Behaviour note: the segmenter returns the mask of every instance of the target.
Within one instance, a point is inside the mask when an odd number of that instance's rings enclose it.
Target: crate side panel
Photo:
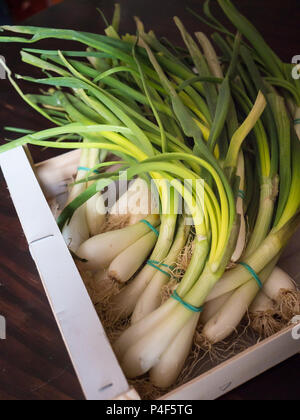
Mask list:
[[[214,400],[270,369],[280,363],[296,354],[300,351],[300,340],[295,340],[292,333],[292,329],[289,329],[257,345],[252,347],[241,354],[223,363],[217,367],[195,379],[189,383],[166,395],[163,399],[170,400]]]
[[[0,164],[8,186],[9,191],[24,231],[26,237],[29,244],[44,237],[60,234],[58,227],[45,198],[24,150],[22,147],[12,150],[0,155]]]
[[[65,243],[23,148],[19,148],[0,155],[0,162],[10,193],[30,247],[30,251],[39,271],[43,284],[56,319],[80,382],[87,399],[91,400],[112,399],[126,392],[130,389],[126,379],[119,365],[90,299],[80,275]]]
[[[128,391],[129,387],[116,359],[112,349],[82,281],[80,274],[74,267],[74,263],[67,250],[61,238],[50,237],[30,245],[30,251],[38,267],[42,281],[62,335],[85,394],[89,400],[110,399]]]

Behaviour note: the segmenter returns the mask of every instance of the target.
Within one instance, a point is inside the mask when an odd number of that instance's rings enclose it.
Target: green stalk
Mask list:
[[[236,9],[230,0],[217,0],[220,6],[229,19],[238,29],[250,42],[261,58],[266,65],[270,72],[275,74],[276,76],[281,77],[282,75],[282,63],[281,61],[266,43],[255,27]]]
[[[289,92],[293,97],[298,107],[299,105],[300,107],[300,94],[295,88],[293,84],[289,82],[288,81],[273,77],[266,77],[265,80],[267,82],[274,86],[282,88]]]
[[[21,51],[21,55],[22,59],[23,62],[39,68],[46,71],[51,71],[56,73],[62,76],[70,76],[70,73],[59,67],[51,63],[50,63],[24,51]]]
[[[118,3],[116,3],[112,22],[112,26],[115,30],[117,33],[119,30],[120,23],[121,17],[121,5]]]
[[[290,191],[288,200],[286,206],[282,215],[278,223],[277,228],[279,229],[285,225],[294,215],[300,208],[300,196],[299,192],[300,178],[300,164],[299,166],[300,158],[300,144],[298,138],[293,134],[292,145],[292,179]]]
[[[41,108],[33,101],[28,96],[23,93],[19,86],[15,81],[12,76],[12,72],[11,71],[7,66],[5,62],[0,58],[0,63],[6,71],[8,79],[17,92],[25,102],[43,116],[49,120],[53,123],[59,126],[62,125],[58,120],[53,118],[50,116]],[[1,36],[0,39],[1,41]]]
[[[248,258],[244,262],[250,266],[257,273],[261,272],[284,248],[299,227],[300,223],[300,216],[298,215],[279,230],[274,228],[258,249]],[[239,266],[234,269],[227,272],[215,287],[211,294],[209,296],[207,300],[208,301],[215,299],[236,289],[252,279],[252,275],[243,266]]]
[[[223,79],[224,77],[223,71],[216,52],[212,44],[208,38],[204,33],[199,32],[195,34],[198,41],[203,49],[204,53],[206,59],[211,72],[213,76],[219,78]]]
[[[177,293],[181,296],[185,296],[194,285],[199,278],[202,272],[206,262],[209,250],[209,243],[207,238],[203,237],[204,238],[196,238],[194,244],[194,249],[192,258],[185,274],[178,288],[177,289]]]
[[[214,150],[221,134],[224,128],[226,120],[227,119],[230,105],[230,101],[231,97],[230,88],[229,78],[226,77],[222,83],[220,88],[215,116],[210,132],[210,136],[208,141],[208,145],[210,150]]]
[[[253,128],[253,132],[256,138],[257,147],[258,151],[259,163],[259,173],[261,178],[267,178],[271,176],[271,162],[270,153],[267,135],[263,124],[261,119],[259,119]],[[239,103],[247,115],[251,112],[253,105],[252,103],[245,93],[237,86],[233,86],[233,91]]]
[[[226,28],[222,25],[216,19],[212,19],[212,15],[208,16],[209,20],[205,19],[202,15],[200,15],[193,10],[188,7],[187,10],[200,21],[206,25],[207,26],[215,30],[216,30],[233,37],[234,35],[229,32],[227,28]]]
[[[260,201],[259,209],[258,214],[256,219],[256,223],[252,233],[243,258],[248,258],[260,246],[263,241],[267,236],[270,230],[273,216],[274,212],[275,201],[277,197],[278,193],[278,179],[277,177],[274,179],[266,178],[262,180],[261,186]]]
[[[151,259],[157,261],[161,262],[165,259],[169,252],[173,243],[176,226],[177,218],[177,214],[166,214],[161,216],[161,224],[160,233],[157,242],[156,246],[151,256]]]
[[[93,109],[95,113],[99,115],[102,118],[108,123],[114,125],[122,125],[122,122],[108,109],[102,103],[91,96],[87,95],[87,94],[84,89],[80,89],[76,90],[76,95],[78,95],[87,105]]]
[[[126,63],[135,68],[135,64],[133,59],[128,52],[129,45],[120,40],[116,40],[108,37],[85,32],[81,32],[70,30],[56,29],[25,26],[2,26],[2,29],[16,33],[33,35],[32,38],[14,37],[10,37],[0,36],[0,42],[34,43],[44,39],[52,38],[62,40],[76,41],[102,52],[108,54],[113,58],[116,58]],[[157,80],[157,75],[152,69],[143,63],[144,70],[152,79]]]
[[[278,133],[279,147],[280,169],[279,173],[280,177],[280,186],[278,207],[274,225],[277,225],[283,213],[289,197],[292,179],[291,166],[291,123],[285,106],[284,99],[278,95],[270,94],[268,97],[274,114],[276,117],[276,124]]]
[[[148,89],[146,80],[141,66],[137,57],[135,47],[134,47],[133,51],[133,55],[140,73],[140,75],[145,93],[147,97],[149,103],[160,130],[161,138],[162,152],[164,153],[168,151],[167,148],[167,139],[162,121],[156,108],[156,106],[151,96],[149,89]]]
[[[251,160],[248,154],[244,153],[245,161],[245,172],[246,194],[246,198],[244,204],[245,214],[247,214],[249,209],[251,205],[255,205],[256,207],[257,200],[255,200],[255,195],[257,196],[259,200],[259,195],[257,194],[256,181],[257,172],[254,171],[253,165]],[[249,229],[252,231],[252,228]],[[252,226],[251,223],[250,226]]]
[[[110,121],[106,120],[96,112],[89,106],[81,100],[71,94],[66,94],[67,98],[74,108],[76,108],[82,115],[98,124],[109,124],[116,125],[120,124],[121,125],[119,121]]]
[[[119,90],[140,103],[145,105],[149,104],[146,96],[120,81],[115,78],[108,76],[104,75],[103,77],[101,74],[101,79],[99,79],[99,73],[95,70],[81,62],[74,60],[68,60],[71,65],[82,75],[85,75],[94,79],[93,82],[94,83],[101,80],[101,82],[115,89]],[[159,110],[167,115],[172,116],[168,107],[163,104],[155,103],[155,105]],[[63,60],[51,57],[52,60],[59,63]],[[130,69],[121,67],[122,69],[128,72],[133,71]],[[115,68],[108,71],[111,72],[116,72]],[[84,80],[89,83],[91,81]],[[140,73],[136,72],[137,76]]]
[[[228,171],[231,176],[236,170],[239,152],[243,143],[245,139],[254,127],[261,116],[266,106],[266,101],[264,97],[260,91],[258,96],[253,108],[248,116],[244,122],[236,132],[233,137],[230,144],[226,160],[224,166]]]
[[[189,34],[182,23],[179,18],[175,17],[174,19],[177,26],[180,31],[184,41],[188,49],[196,67],[198,72],[201,77],[210,77],[211,73],[201,52],[196,43],[193,39]],[[211,114],[211,118],[214,118],[216,112],[217,106],[217,92],[215,86],[209,83],[203,83],[203,86],[207,103]]]
[[[151,144],[145,134],[126,114],[122,109],[116,107],[114,102],[106,93],[106,92],[99,88],[95,89],[84,81],[69,77],[57,77],[45,79],[35,79],[28,77],[23,77],[24,80],[30,81],[34,83],[39,83],[52,86],[61,87],[68,87],[74,89],[84,89],[90,92],[99,100],[110,110],[116,114],[125,125],[132,129],[135,136],[131,138],[133,142],[147,152],[147,154],[152,155],[154,152]]]
[[[269,99],[268,92],[265,84],[253,59],[247,48],[243,47],[241,49],[241,55],[246,65],[249,70],[249,74],[253,81],[257,90],[261,90],[265,96],[267,100],[268,106],[263,114],[262,118],[268,130],[271,146],[271,168],[270,177],[275,176],[278,172],[279,161],[278,144],[278,136],[276,128],[276,116],[273,114],[271,105]]]

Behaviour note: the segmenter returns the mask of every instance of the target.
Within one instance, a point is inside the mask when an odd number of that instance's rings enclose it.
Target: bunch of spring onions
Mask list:
[[[212,5],[220,8],[238,31],[234,35],[214,17],[209,0],[205,2],[203,15],[192,13],[217,31],[210,40],[204,33],[189,34],[180,18],[174,18],[185,47],[176,47],[166,39],[160,40],[137,19],[137,35],[119,35],[120,7],[116,6],[112,25],[108,26],[105,36],[76,31],[14,26],[1,28],[19,35],[0,37],[0,42],[17,42],[29,45],[48,38],[77,41],[80,49],[70,51],[23,48],[20,53],[24,62],[42,70],[43,78],[13,75],[7,67],[8,77],[14,87],[29,105],[57,126],[38,133],[24,131],[24,136],[1,147],[1,153],[24,144],[65,149],[82,149],[80,167],[66,206],[59,217],[58,223],[71,250],[84,268],[93,272],[103,284],[109,280],[119,285],[119,292],[110,299],[109,310],[111,323],[129,319],[131,324],[114,343],[114,349],[128,379],[148,374],[156,387],[167,388],[176,382],[192,347],[194,335],[200,321],[203,338],[212,344],[223,340],[234,332],[249,309],[257,330],[265,334],[267,321],[271,331],[277,301],[276,315],[288,317],[299,311],[299,294],[290,278],[276,268],[280,255],[300,224],[300,165],[299,127],[294,125],[299,118],[300,100],[300,82],[292,78],[291,67],[280,60],[253,26],[243,17],[229,0],[219,0]],[[108,227],[103,192],[113,183],[122,180],[125,171],[129,180],[145,183],[134,196],[135,203],[149,196],[149,183],[154,184],[159,198],[159,216],[149,208],[134,218],[131,213],[125,228],[113,229]],[[171,282],[173,266],[191,239],[193,252],[184,275],[179,278],[173,295],[162,304],[161,292]],[[39,94],[23,95],[18,79],[44,87]],[[194,223],[192,229],[185,221],[191,217]],[[129,188],[125,202],[132,196]],[[114,168],[108,173],[103,171],[109,167]],[[108,160],[112,154],[119,159]],[[199,179],[204,187],[199,191]],[[121,197],[117,207],[125,200]]]

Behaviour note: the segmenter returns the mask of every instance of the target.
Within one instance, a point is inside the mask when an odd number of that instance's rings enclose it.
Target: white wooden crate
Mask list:
[[[76,171],[79,160],[79,152],[75,151],[39,164],[33,168],[23,148],[19,148],[0,155],[0,163],[13,201],[28,242],[30,251],[38,269],[47,295],[55,317],[84,393],[88,400],[117,399],[139,399],[138,394],[130,388],[114,354],[78,271],[59,230],[46,199],[63,196],[66,191],[66,185]],[[292,356],[300,351],[300,340],[295,340],[292,335],[293,326],[285,330],[233,357],[164,396],[163,399],[184,400],[207,399],[215,399],[253,378],[272,367]],[[293,240],[281,261],[281,265],[300,284],[300,231]]]

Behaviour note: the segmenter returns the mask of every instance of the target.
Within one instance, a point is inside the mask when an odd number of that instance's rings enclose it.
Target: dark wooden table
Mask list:
[[[82,400],[83,396],[52,314],[35,267],[29,254],[27,244],[1,174],[0,202],[0,314],[7,318],[7,341],[0,341],[0,400]],[[294,55],[300,54],[299,15],[299,0],[244,0],[237,3],[263,33],[266,39],[284,60],[290,62]],[[135,31],[133,16],[137,15],[141,17],[149,29],[154,29],[159,36],[167,34],[171,40],[179,42],[180,38],[170,16],[177,15],[182,17],[190,31],[197,30],[207,30],[185,10],[188,5],[198,11],[204,0],[119,0],[123,7],[122,31]],[[298,400],[300,396],[300,354],[223,397],[222,400],[252,400],[256,399],[281,400]],[[104,26],[95,8],[100,5],[107,16],[111,17],[113,2],[108,0],[68,0],[33,17],[27,23],[31,25],[70,28],[95,32],[102,32]],[[6,81],[0,80],[0,126],[9,125],[39,130],[50,126],[48,122],[33,112],[17,95]],[[26,74],[27,68],[19,62],[18,45],[0,45],[0,55],[5,56],[8,64],[17,73]],[[39,149],[33,149],[34,158],[39,162],[58,152],[51,151],[43,152]],[[46,47],[54,46],[52,41],[46,43]],[[6,137],[2,130],[0,138]]]

